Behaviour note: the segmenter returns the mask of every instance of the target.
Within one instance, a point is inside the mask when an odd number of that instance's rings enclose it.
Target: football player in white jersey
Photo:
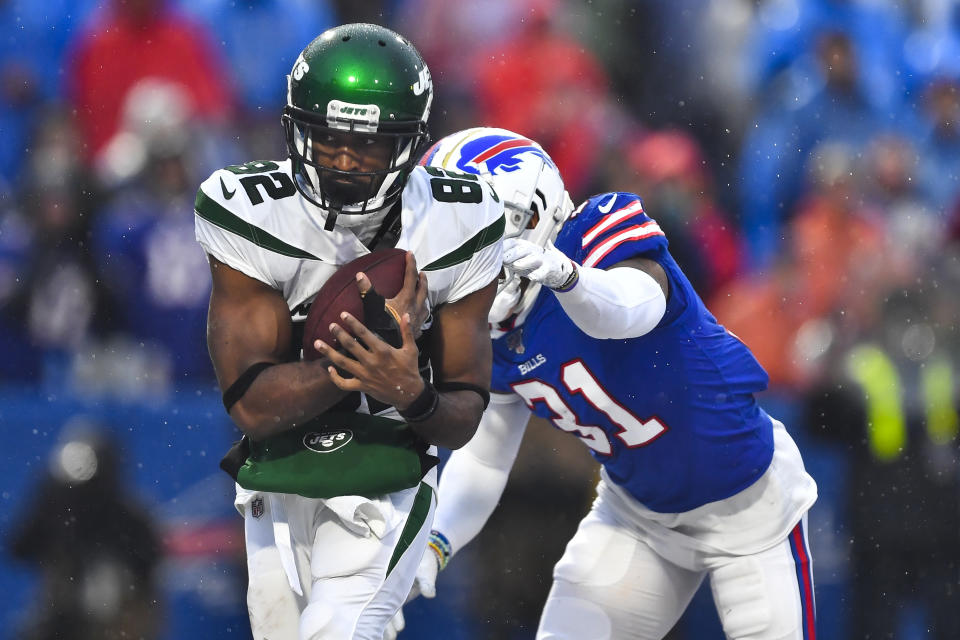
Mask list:
[[[503,205],[489,186],[475,177],[414,165],[427,140],[427,123],[433,92],[430,74],[417,50],[402,36],[373,24],[347,24],[325,31],[303,50],[288,76],[288,96],[282,119],[289,157],[281,161],[258,161],[217,170],[201,185],[196,200],[196,237],[209,256],[213,279],[208,321],[208,347],[228,413],[245,436],[221,464],[237,481],[236,506],[244,517],[249,580],[247,602],[254,638],[271,640],[379,638],[408,593],[427,542],[435,504],[436,446],[459,448],[473,436],[489,397],[491,350],[486,323],[502,261]],[[374,333],[349,316],[333,327],[343,354],[317,341],[318,359],[301,359],[302,324],[320,286],[342,265],[383,246],[407,250],[407,271],[402,291],[388,302],[397,315],[386,315],[382,301],[376,309],[385,323]],[[357,283],[374,305],[367,278]]]
[[[716,322],[668,251],[667,239],[636,194],[615,192],[594,196],[574,210],[554,163],[537,143],[503,129],[476,128],[446,136],[423,157],[422,164],[483,175],[505,201],[508,217],[503,263],[509,273],[489,315],[494,353],[491,403],[472,442],[452,454],[442,473],[435,526],[412,593],[433,597],[438,570],[479,532],[498,502],[532,412],[579,438],[602,466],[597,498],[554,570],[553,581],[536,637],[542,640],[657,640],[669,633],[703,580],[708,578],[727,639],[812,640],[816,636],[812,568],[806,536],[806,513],[816,498],[816,486],[785,426],[765,413],[753,395],[766,387],[768,376],[743,343]]]

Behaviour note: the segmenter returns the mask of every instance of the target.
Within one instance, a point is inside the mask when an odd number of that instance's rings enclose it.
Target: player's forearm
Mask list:
[[[612,339],[625,339],[641,336],[652,330],[663,317],[666,306],[666,298],[660,285],[652,276],[638,269],[627,267],[619,267],[607,270],[578,266],[579,276],[574,287],[566,291],[555,291],[557,298],[567,315],[583,332],[595,338]]]
[[[251,439],[256,440],[280,433],[300,425],[332,407],[349,393],[338,388],[330,379],[326,369],[327,361],[315,360],[274,365],[262,371],[255,379],[240,399],[230,410],[230,414],[237,426]]]
[[[410,422],[411,426],[416,433],[427,442],[450,449],[458,449],[470,441],[476,431],[483,413],[483,402],[478,393],[471,391],[450,391],[446,392],[438,392],[437,407],[427,419]]]

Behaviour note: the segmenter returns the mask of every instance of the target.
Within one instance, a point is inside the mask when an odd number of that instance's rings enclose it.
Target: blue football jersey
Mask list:
[[[669,513],[686,511],[733,495],[753,483],[767,469],[773,454],[772,419],[758,406],[754,394],[767,388],[768,376],[746,346],[719,324],[705,306],[668,251],[666,238],[655,221],[645,215],[640,198],[630,193],[606,193],[589,199],[564,225],[554,243],[558,249],[584,267],[607,268],[626,259],[641,256],[655,260],[666,270],[670,290],[664,319],[648,334],[627,340],[595,339],[582,332],[566,315],[553,292],[543,288],[522,325],[494,340],[493,392],[519,394],[533,412],[580,438],[613,479],[650,510]]]

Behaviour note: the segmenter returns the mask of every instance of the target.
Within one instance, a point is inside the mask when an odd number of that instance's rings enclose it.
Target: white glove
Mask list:
[[[518,238],[506,238],[504,242],[503,262],[505,266],[520,276],[541,284],[552,289],[558,289],[571,284],[576,274],[576,267],[572,260],[549,243],[545,248],[531,242]]]
[[[405,621],[401,607],[388,624],[384,631],[382,638],[385,640],[395,640],[400,632],[405,628]]]
[[[430,599],[435,597],[436,593],[436,581],[439,570],[439,566],[440,562],[437,554],[432,547],[428,547],[424,552],[417,570],[414,582],[406,601],[409,602],[419,596]]]

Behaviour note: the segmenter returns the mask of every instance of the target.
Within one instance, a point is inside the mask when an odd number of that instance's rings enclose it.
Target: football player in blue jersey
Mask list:
[[[491,183],[508,208],[504,256],[505,275],[490,315],[494,355],[491,402],[471,443],[453,453],[441,475],[435,527],[411,596],[434,597],[436,576],[455,553],[476,536],[498,503],[530,415],[537,414],[580,439],[602,466],[596,500],[554,570],[554,581],[535,637],[542,639],[662,639],[676,623],[706,576],[727,638],[808,640],[815,637],[814,595],[806,518],[818,492],[786,427],[759,407],[754,395],[767,387],[767,376],[744,343],[717,323],[670,254],[667,239],[636,194],[615,192],[593,196],[574,210],[554,163],[538,144],[506,130],[481,128],[458,132],[436,143],[420,163],[480,175]]]

